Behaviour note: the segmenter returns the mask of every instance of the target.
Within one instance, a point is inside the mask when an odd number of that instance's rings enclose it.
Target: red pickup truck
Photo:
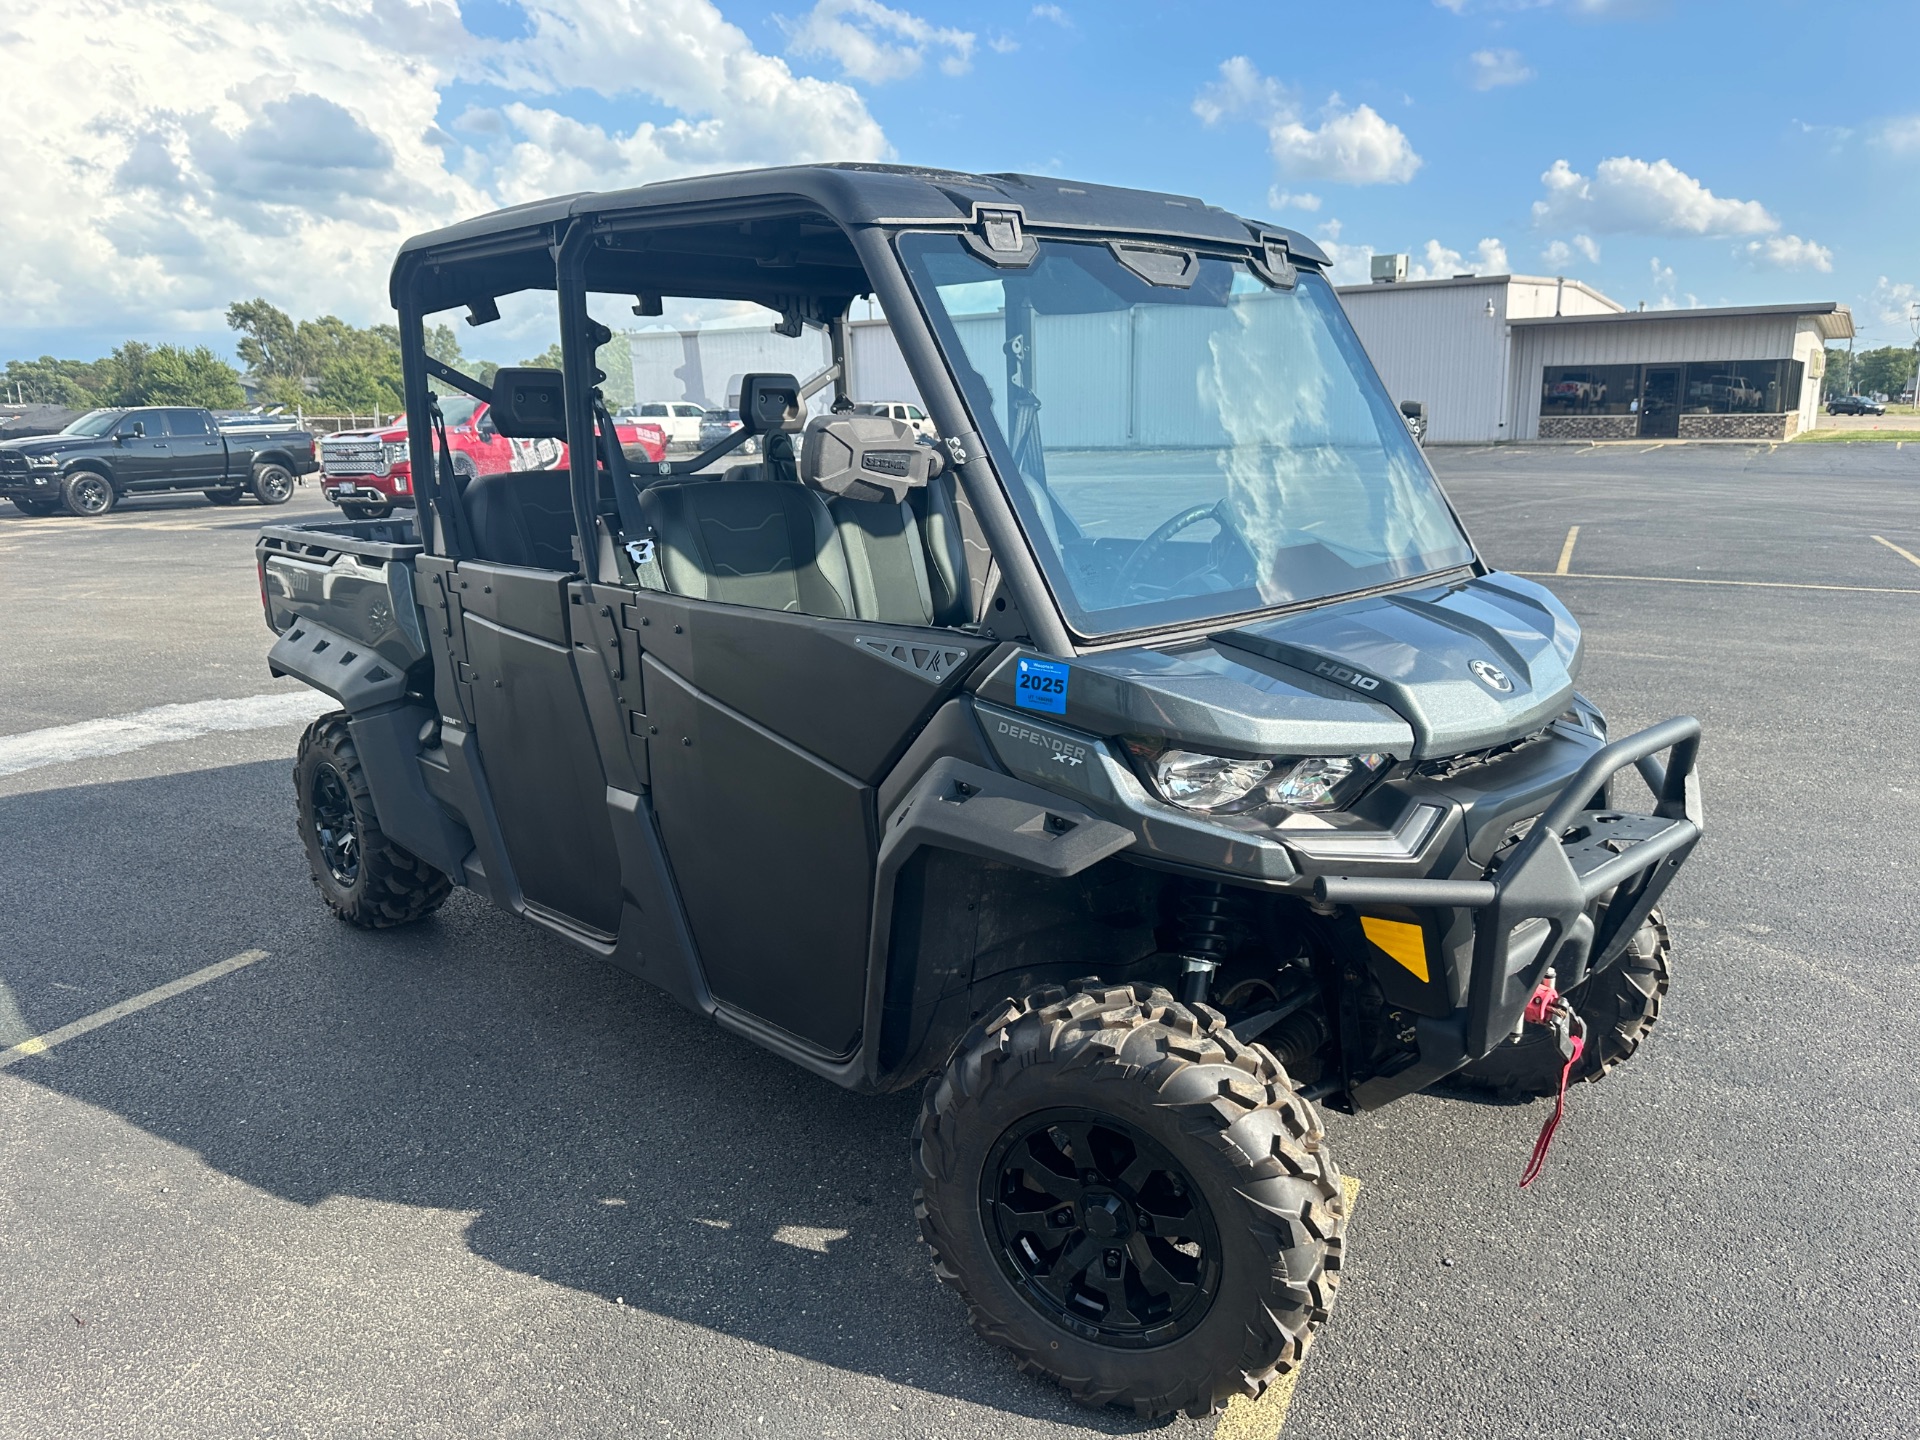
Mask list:
[[[350,519],[378,519],[389,515],[394,508],[413,508],[414,500],[405,417],[386,428],[343,432],[322,437],[318,445],[323,493]],[[466,477],[516,470],[560,469],[568,465],[566,447],[560,440],[521,440],[502,437],[492,424],[486,403],[464,396],[448,396],[440,401],[455,470]],[[657,462],[666,456],[667,436],[660,426],[648,423],[616,423],[616,432],[630,461]]]

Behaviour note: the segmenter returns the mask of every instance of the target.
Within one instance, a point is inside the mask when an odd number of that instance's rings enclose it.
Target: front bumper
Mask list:
[[[61,478],[60,472],[53,468],[36,468],[31,470],[10,469],[0,472],[0,498],[53,498],[58,495]]]
[[[1486,1054],[1516,1030],[1529,999],[1550,967],[1567,983],[1604,968],[1618,958],[1704,832],[1704,814],[1696,766],[1701,724],[1681,716],[1600,748],[1567,782],[1517,847],[1481,880],[1324,876],[1315,881],[1315,896],[1323,903],[1355,907],[1400,906],[1473,915],[1472,961],[1464,1005],[1449,1016],[1418,1019],[1418,1061],[1397,1073],[1364,1081],[1351,1092],[1357,1108],[1369,1108],[1426,1086]],[[1585,808],[1629,765],[1637,767],[1656,797],[1653,816]],[[1664,765],[1656,758],[1662,750],[1672,752]]]

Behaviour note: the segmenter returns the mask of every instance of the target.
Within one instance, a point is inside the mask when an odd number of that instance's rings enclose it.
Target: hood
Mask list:
[[[1445,586],[1365,598],[1249,625],[1211,637],[1214,644],[1291,671],[1331,682],[1388,707],[1408,723],[1414,738],[1414,758],[1455,755],[1502,743],[1544,726],[1570,704],[1581,651],[1580,629],[1565,608],[1543,587],[1511,575],[1495,574]]]
[[[99,437],[41,435],[0,441],[0,449],[8,453],[27,456],[56,453],[73,445],[95,443]]]
[[[321,443],[335,439],[365,439],[386,442],[398,442],[408,439],[407,429],[404,422],[398,425],[380,428],[340,431],[319,437]]]
[[[1417,760],[1488,748],[1539,729],[1570,706],[1581,642],[1577,623],[1548,591],[1524,579],[1499,573],[1452,584],[1336,603],[1248,624],[1175,649],[1125,648],[1075,657],[1059,717],[1062,723],[1092,734],[1172,741],[1186,748],[1242,755],[1313,755],[1381,753]],[[1014,708],[1016,657],[1010,656],[980,688],[981,698]]]

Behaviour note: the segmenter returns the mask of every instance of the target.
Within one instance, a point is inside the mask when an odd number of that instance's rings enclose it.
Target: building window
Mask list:
[[[1694,362],[1687,365],[1682,411],[1689,414],[1754,413],[1779,413],[1799,406],[1801,362],[1787,361],[1746,361],[1742,362]]]
[[[1639,367],[1630,365],[1581,367],[1549,367],[1544,370],[1541,409],[1542,416],[1620,414],[1637,413],[1640,390]]]

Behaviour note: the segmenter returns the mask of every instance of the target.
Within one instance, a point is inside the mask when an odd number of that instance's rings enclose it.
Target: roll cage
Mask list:
[[[607,581],[593,536],[597,488],[595,348],[606,339],[586,310],[588,293],[632,294],[636,313],[656,313],[661,295],[752,301],[780,314],[783,334],[814,324],[829,332],[832,361],[805,389],[834,384],[836,399],[849,399],[846,369],[848,312],[853,300],[870,294],[880,302],[945,448],[1023,634],[1044,651],[1070,655],[1078,649],[1019,524],[998,473],[895,252],[893,238],[905,229],[955,234],[996,265],[1030,262],[1039,238],[1120,240],[1145,259],[1182,251],[1234,259],[1284,283],[1296,264],[1325,267],[1327,256],[1304,235],[1239,218],[1197,199],[1019,175],[984,176],[886,166],[805,166],[665,182],[625,191],[564,197],[486,215],[407,242],[396,261],[389,290],[399,317],[411,454],[440,455],[429,379],[490,401],[490,387],[431,358],[424,347],[427,316],[463,305],[476,325],[496,316],[498,298],[528,290],[556,291],[564,366],[565,424],[579,569],[587,582]],[[429,552],[457,559],[471,556],[470,529],[454,479],[436,464],[415,467],[422,538]],[[747,438],[743,432],[693,458],[662,465],[661,474],[685,474],[709,463]]]

